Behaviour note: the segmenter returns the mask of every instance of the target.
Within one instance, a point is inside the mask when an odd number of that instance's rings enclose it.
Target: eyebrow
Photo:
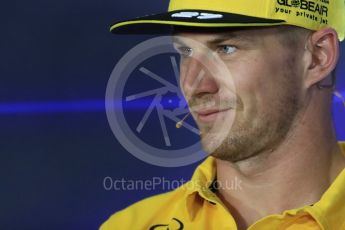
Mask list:
[[[254,41],[254,39],[252,36],[241,34],[236,33],[232,32],[227,32],[225,33],[219,34],[215,37],[207,41],[206,42],[208,46],[217,44],[230,40],[245,42],[248,41]],[[181,44],[182,45],[186,45],[184,41],[181,39],[175,36],[173,36],[172,39],[173,43]]]
[[[253,40],[248,36],[244,36],[246,35],[230,32],[222,34],[221,34],[214,38],[208,41],[207,42],[207,43],[212,45],[221,43],[225,41],[231,40],[240,41]]]

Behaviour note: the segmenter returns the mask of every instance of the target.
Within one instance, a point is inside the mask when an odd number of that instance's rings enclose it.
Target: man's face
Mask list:
[[[238,161],[255,155],[263,151],[270,151],[285,138],[300,108],[301,102],[302,81],[303,73],[301,48],[284,45],[275,28],[262,28],[258,29],[252,29],[212,33],[198,32],[179,32],[174,35],[174,47],[181,53],[180,74],[180,86],[187,100],[192,114],[201,132],[201,140],[204,150],[210,154],[220,159],[232,161]]]

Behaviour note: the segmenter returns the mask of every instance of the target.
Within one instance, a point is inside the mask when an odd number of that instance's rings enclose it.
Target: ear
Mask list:
[[[334,29],[330,28],[325,28],[315,32],[310,36],[306,46],[311,55],[309,60],[307,72],[305,80],[305,87],[309,88],[314,85],[328,77],[336,66],[339,56],[339,45],[337,33]]]

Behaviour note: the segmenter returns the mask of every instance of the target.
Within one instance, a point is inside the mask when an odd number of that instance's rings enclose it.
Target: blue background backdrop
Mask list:
[[[107,0],[99,1],[69,1],[65,0],[55,1],[33,0],[35,1],[8,1],[2,3],[0,47],[0,170],[1,179],[0,190],[0,229],[95,229],[113,213],[144,197],[164,191],[164,189],[149,190],[119,191],[105,189],[103,184],[104,178],[141,180],[163,177],[167,180],[189,178],[197,164],[175,168],[167,168],[150,165],[135,158],[124,149],[115,138],[108,124],[104,104],[106,86],[112,69],[124,54],[135,45],[150,37],[125,35],[115,36],[108,32],[109,26],[112,22],[142,15],[164,11],[167,7],[169,1],[152,1],[128,0],[119,2]],[[334,115],[336,122],[338,139],[345,140],[344,117],[345,111],[338,99],[334,101]],[[338,89],[344,93],[345,87],[345,45],[342,43],[342,54],[338,69]]]

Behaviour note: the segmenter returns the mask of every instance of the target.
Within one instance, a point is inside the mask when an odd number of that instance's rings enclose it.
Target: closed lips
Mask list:
[[[194,112],[199,115],[205,116],[220,112],[222,112],[230,109],[231,108],[226,108],[224,109],[211,109],[199,110],[195,110]]]
[[[214,122],[217,118],[218,120],[219,116],[224,115],[229,109],[224,109],[220,110],[216,109],[218,110],[206,110],[198,111],[196,112],[198,120],[202,122]]]

